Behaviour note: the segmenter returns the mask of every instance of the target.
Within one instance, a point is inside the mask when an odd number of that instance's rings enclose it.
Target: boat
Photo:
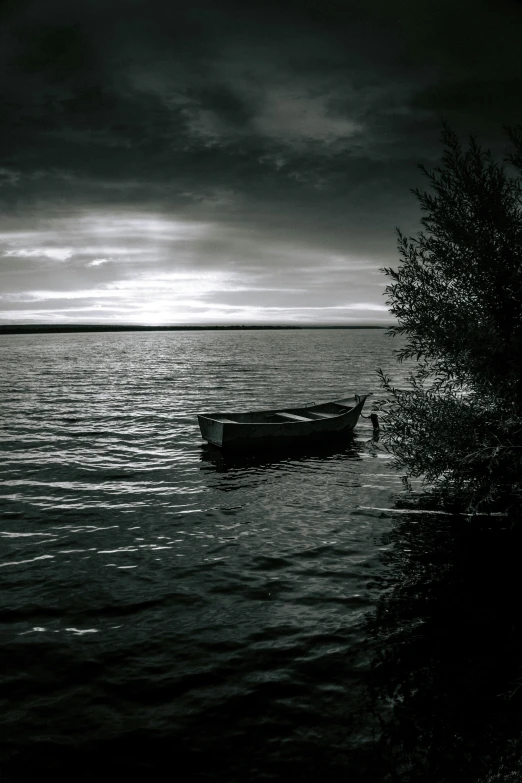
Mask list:
[[[198,421],[203,439],[215,446],[222,448],[245,449],[270,448],[328,441],[345,437],[350,434],[356,425],[368,394],[361,396],[357,395],[329,402],[308,405],[303,407],[289,407],[273,410],[266,410],[232,413],[218,413],[197,414]]]

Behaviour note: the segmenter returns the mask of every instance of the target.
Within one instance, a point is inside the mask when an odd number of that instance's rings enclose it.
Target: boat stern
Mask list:
[[[223,438],[224,424],[211,418],[201,415],[197,416],[202,438],[208,442],[219,447],[223,446]]]

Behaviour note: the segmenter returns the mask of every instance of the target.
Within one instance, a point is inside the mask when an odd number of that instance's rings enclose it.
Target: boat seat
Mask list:
[[[290,413],[284,412],[278,412],[274,414],[279,417],[294,421],[310,421],[310,418]]]
[[[308,415],[312,418],[324,419],[325,418],[331,418],[332,414],[316,412],[308,412],[310,413]]]

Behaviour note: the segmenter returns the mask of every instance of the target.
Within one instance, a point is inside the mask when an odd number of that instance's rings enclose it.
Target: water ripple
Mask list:
[[[0,579],[10,604],[0,615],[3,637],[4,733],[10,749],[9,770],[54,771],[68,763],[69,725],[77,726],[76,777],[93,773],[90,755],[104,741],[114,758],[147,766],[138,745],[128,744],[122,757],[119,743],[137,731],[149,731],[159,744],[165,736],[179,749],[203,742],[210,755],[225,744],[243,767],[223,780],[267,779],[244,754],[255,736],[285,737],[273,752],[283,763],[287,753],[299,753],[307,730],[310,749],[322,743],[313,725],[330,725],[343,735],[347,713],[358,711],[358,667],[366,665],[364,618],[385,590],[380,536],[391,524],[391,495],[400,485],[387,454],[369,442],[372,432],[368,419],[361,419],[354,437],[343,446],[292,453],[226,455],[201,443],[195,413],[206,410],[297,405],[344,396],[351,392],[378,391],[375,367],[392,368],[390,345],[383,332],[266,332],[262,331],[1,336],[0,341],[2,504]],[[39,738],[30,761],[23,761],[27,738]],[[343,745],[329,733],[330,747]]]

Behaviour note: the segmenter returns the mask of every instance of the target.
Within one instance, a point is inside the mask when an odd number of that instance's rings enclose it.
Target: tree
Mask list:
[[[407,388],[396,389],[390,378],[379,371],[386,398],[381,402],[384,444],[394,453],[397,465],[405,471],[404,482],[409,487],[411,478],[420,476],[442,502],[450,501],[469,510],[517,505],[522,497],[522,128],[507,132],[514,149],[502,165],[472,137],[464,151],[456,134],[444,125],[442,136],[444,151],[441,165],[432,172],[421,166],[431,191],[412,190],[421,207],[421,229],[417,237],[406,237],[398,230],[399,268],[382,270],[391,280],[385,290],[388,304],[398,323],[388,333],[403,338],[403,344],[396,352],[398,360],[416,359]]]

